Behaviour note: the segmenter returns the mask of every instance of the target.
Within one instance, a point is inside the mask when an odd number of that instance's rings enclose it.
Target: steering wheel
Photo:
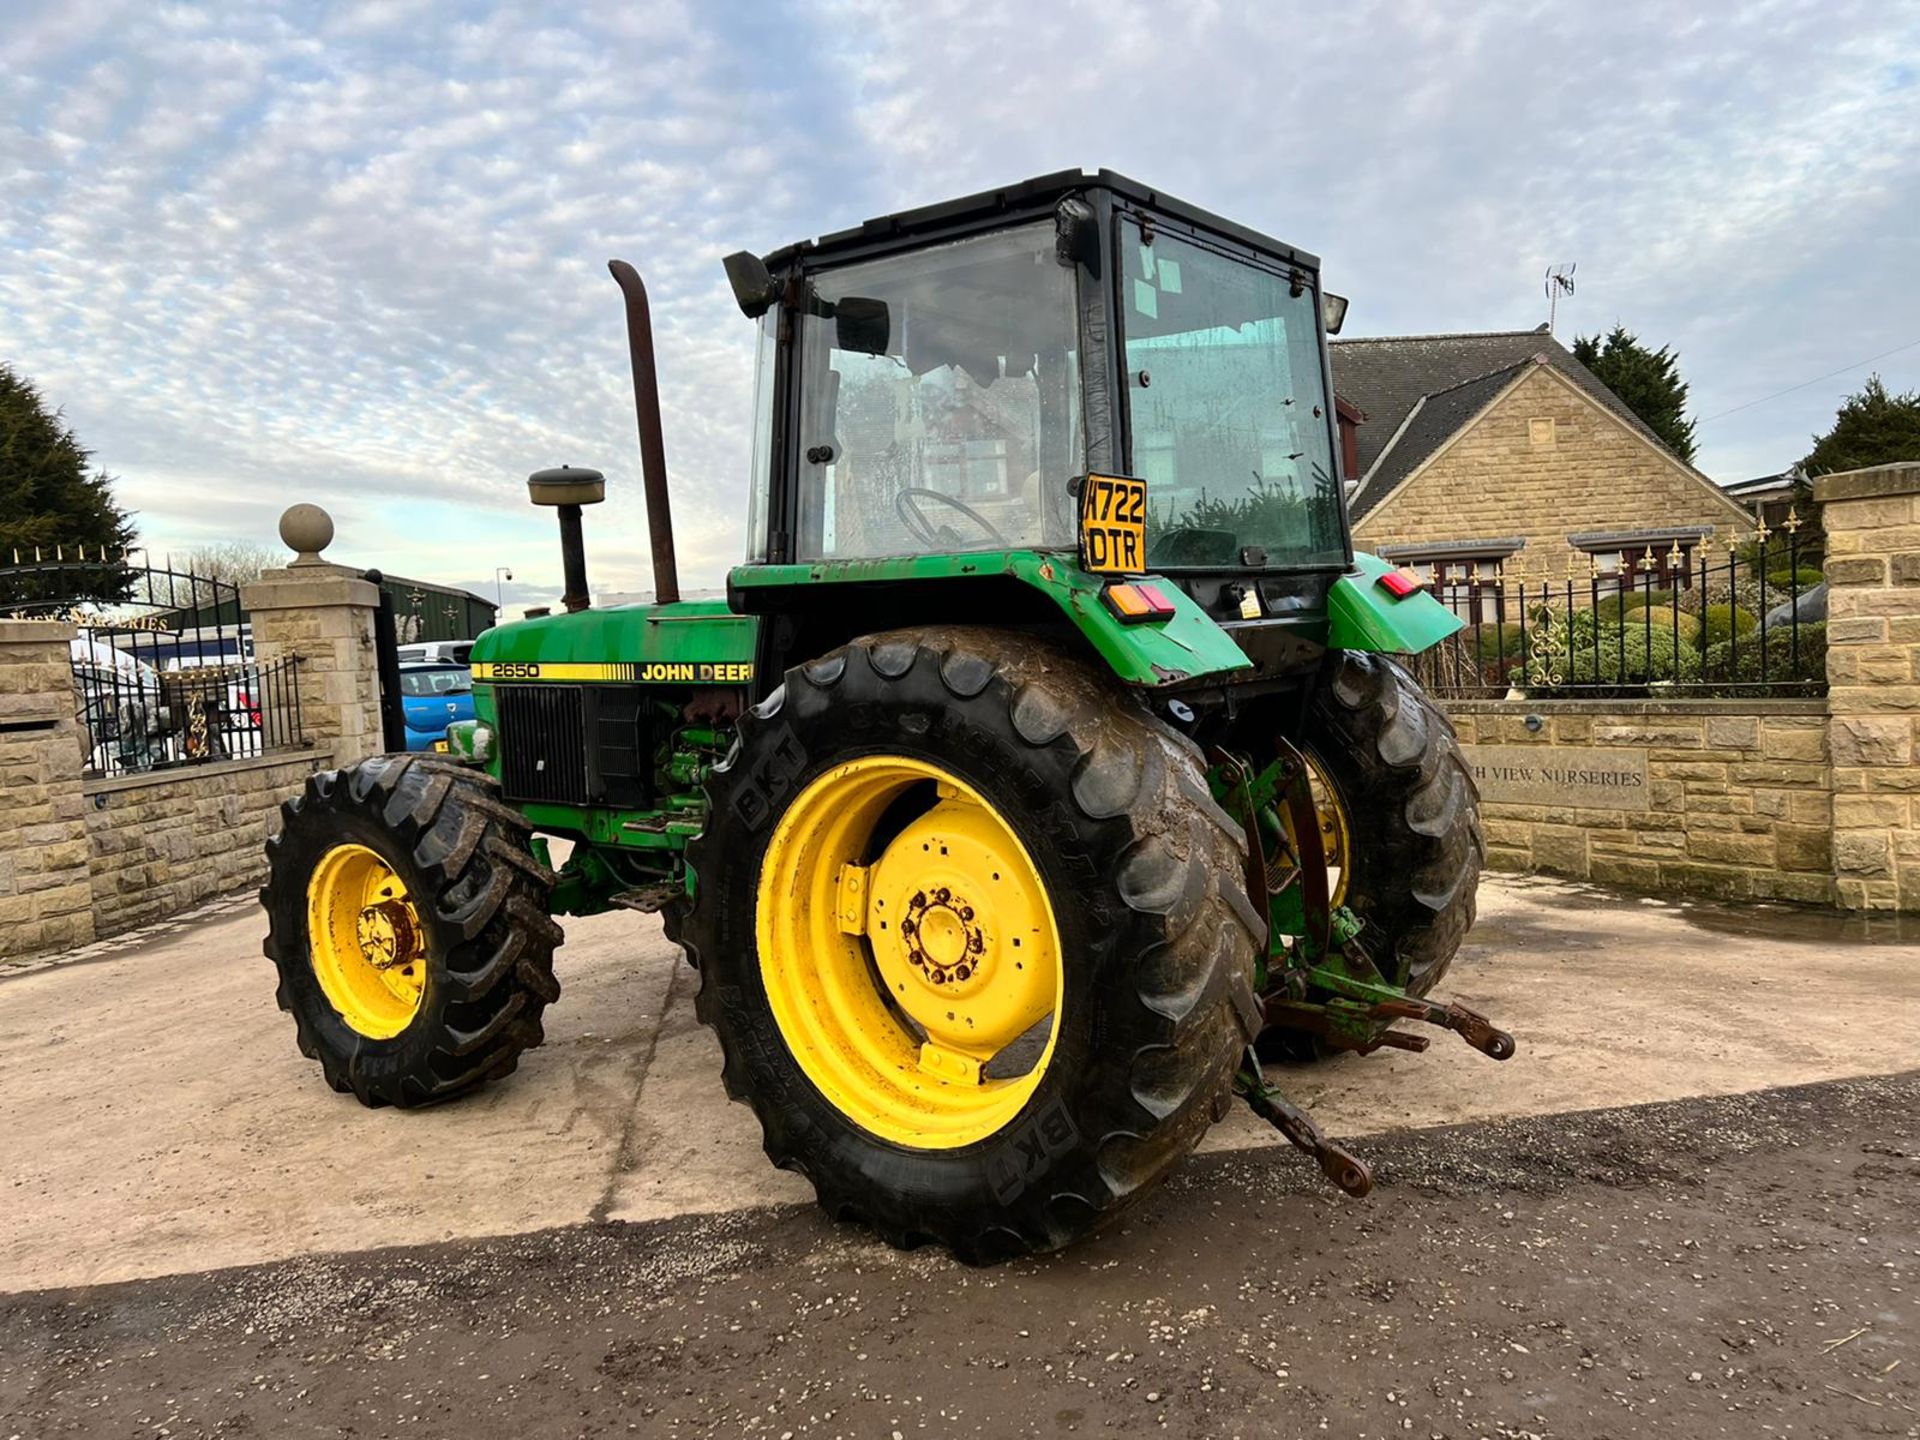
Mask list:
[[[943,492],[921,487],[904,487],[896,494],[895,507],[899,518],[911,534],[930,550],[939,550],[957,543],[960,538],[947,526],[935,526],[920,509],[918,502],[923,499],[939,502],[959,512],[972,522],[992,541],[1000,547],[1009,548],[1009,542],[994,524],[962,501]]]

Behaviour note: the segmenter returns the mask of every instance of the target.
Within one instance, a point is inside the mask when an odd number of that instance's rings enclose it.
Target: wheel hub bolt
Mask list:
[[[367,962],[378,969],[385,970],[411,965],[417,948],[418,934],[411,910],[403,900],[389,899],[364,907],[356,918],[356,939]]]

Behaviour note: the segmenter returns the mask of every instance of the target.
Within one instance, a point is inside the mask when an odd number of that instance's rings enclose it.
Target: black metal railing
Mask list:
[[[75,687],[88,775],[115,776],[259,756],[304,745],[297,659],[289,658],[267,664],[252,663],[163,672],[136,672],[75,662]]]
[[[259,755],[306,745],[296,658],[262,664],[254,658],[251,629],[235,583],[208,575],[101,556],[22,556],[0,569],[0,619],[60,619],[77,627],[70,649],[72,685],[88,775],[113,776]]]
[[[1517,575],[1510,572],[1468,585],[1440,586],[1435,593],[1468,623],[1462,631],[1412,662],[1426,688],[1444,698],[1496,698],[1518,688],[1530,697],[1763,696],[1821,695],[1826,689],[1826,593],[1817,550],[1788,534],[1750,540],[1716,557],[1675,547],[1664,553],[1645,551],[1629,566],[1610,566],[1607,558],[1569,550],[1558,574]]]

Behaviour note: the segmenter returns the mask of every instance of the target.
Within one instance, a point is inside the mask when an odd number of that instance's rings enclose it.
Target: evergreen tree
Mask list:
[[[1877,374],[1870,377],[1862,391],[1851,396],[1839,407],[1833,427],[1823,436],[1813,436],[1814,446],[1801,465],[1808,475],[1816,476],[1900,461],[1920,462],[1920,391],[1891,395]]]
[[[1625,405],[1683,460],[1691,463],[1696,452],[1695,422],[1685,416],[1688,386],[1678,372],[1677,357],[1669,345],[1653,351],[1622,326],[1618,325],[1606,336],[1577,337],[1571,349],[1575,357],[1605,383]]]
[[[0,362],[0,565],[11,564],[16,549],[27,562],[36,546],[51,561],[58,547],[71,559],[83,544],[90,558],[101,549],[123,551],[135,538],[134,525],[112,496],[110,476],[90,466],[90,454],[27,378]]]

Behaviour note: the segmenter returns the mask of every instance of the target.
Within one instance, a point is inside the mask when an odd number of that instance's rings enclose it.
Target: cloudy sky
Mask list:
[[[337,517],[335,557],[492,592],[494,566],[513,567],[508,603],[558,589],[553,526],[525,504],[524,474],[561,461],[602,467],[614,498],[588,519],[595,587],[642,590],[650,584],[620,309],[604,260],[632,258],[652,287],[683,583],[715,586],[743,548],[752,333],[728,299],[718,257],[833,230],[871,215],[1077,165],[1116,168],[1324,255],[1330,287],[1353,296],[1349,335],[1527,327],[1544,320],[1543,267],[1577,260],[1578,294],[1562,308],[1561,335],[1622,323],[1680,351],[1701,424],[1702,468],[1722,481],[1781,469],[1873,367],[1898,389],[1920,387],[1920,6],[1911,1],[1792,3],[1245,4],[948,0],[815,0],[791,5],[643,0],[496,7],[417,0],[300,4],[6,0],[0,22],[0,356],[34,376],[112,473],[153,549],[271,536],[280,509],[317,500]],[[1873,365],[1749,403],[1902,346]]]

